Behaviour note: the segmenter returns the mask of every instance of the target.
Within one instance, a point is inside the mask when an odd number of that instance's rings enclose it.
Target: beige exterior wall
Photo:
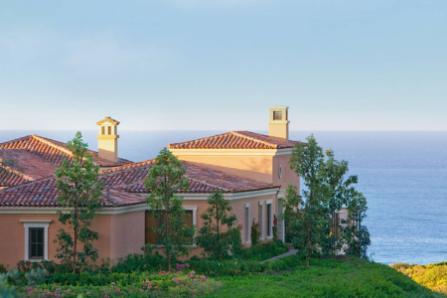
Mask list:
[[[109,258],[113,261],[118,260],[130,254],[141,253],[145,243],[145,211],[136,211],[138,212],[127,213],[110,216],[111,221],[110,232],[110,251]]]
[[[99,253],[99,259],[109,259],[113,261],[128,254],[139,252],[144,242],[144,212],[134,213],[116,215],[97,215],[92,224],[93,229],[99,234],[99,240],[94,243]],[[25,223],[34,223],[49,222],[48,229],[48,259],[56,261],[57,243],[57,233],[63,226],[58,220],[58,215],[54,214],[0,214],[0,236],[2,240],[0,243],[0,263],[12,267],[16,266],[19,261],[25,259]],[[141,232],[142,236],[138,237]]]
[[[271,183],[272,171],[272,156],[256,156],[234,155],[193,155],[183,154],[178,151],[174,151],[174,154],[181,160],[204,164],[212,168],[223,171],[229,174],[236,175],[242,177],[249,177],[255,180],[268,183]]]
[[[145,207],[143,203],[140,208],[127,213],[113,214],[98,214],[92,222],[92,229],[99,233],[99,240],[94,243],[99,253],[99,260],[108,259],[113,263],[129,254],[141,253],[145,243]],[[18,262],[25,259],[25,224],[38,223],[48,223],[48,259],[56,261],[57,242],[57,232],[64,226],[59,222],[54,210],[45,214],[35,214],[40,208],[34,208],[20,214],[9,214],[0,212],[0,260],[0,264],[6,265],[11,268],[16,266]],[[273,189],[270,193],[243,197],[232,197],[233,195],[240,196],[242,194],[233,194],[227,195],[232,207],[232,211],[237,217],[236,225],[240,227],[243,245],[250,245],[250,234],[247,242],[244,236],[246,231],[250,232],[253,221],[259,223],[258,208],[259,204],[263,206],[264,218],[262,225],[266,227],[266,204],[272,204],[272,219],[277,209],[277,190]],[[193,221],[197,232],[203,225],[203,220],[201,216],[208,207],[206,194],[195,197],[185,197],[183,205],[185,209],[193,210]],[[248,221],[245,218],[245,209],[247,205],[250,211]],[[196,248],[192,250],[192,254],[200,253],[200,249]],[[265,227],[263,237],[267,240]]]
[[[258,155],[256,151],[252,151],[250,156],[251,150],[247,150],[246,155],[230,154],[222,154],[222,155],[206,153],[201,154],[201,151],[197,150],[194,154],[190,154],[190,149],[187,153],[177,149],[171,151],[181,160],[204,164],[212,168],[234,175],[276,185],[280,185],[283,191],[289,185],[293,185],[299,187],[299,178],[296,174],[290,167],[289,162],[292,154],[286,154]]]

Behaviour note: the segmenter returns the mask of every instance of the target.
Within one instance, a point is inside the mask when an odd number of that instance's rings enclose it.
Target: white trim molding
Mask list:
[[[32,228],[43,228],[44,230],[44,241],[43,245],[44,245],[43,251],[44,255],[42,260],[48,260],[48,230],[49,224],[53,221],[51,220],[21,220],[19,221],[23,223],[25,232],[24,235],[25,239],[24,244],[25,242],[24,253],[24,260],[29,261],[41,261],[40,259],[38,260],[30,259],[29,256],[29,229]]]

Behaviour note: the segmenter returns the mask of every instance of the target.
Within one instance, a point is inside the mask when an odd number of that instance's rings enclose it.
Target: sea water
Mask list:
[[[349,161],[350,173],[360,176],[358,188],[367,196],[369,208],[365,222],[369,229],[372,243],[368,250],[368,254],[375,262],[390,263],[403,262],[420,264],[447,261],[447,132],[313,132],[319,143],[325,148],[330,148],[334,150],[337,158]],[[158,151],[169,143],[188,140],[217,133],[213,131],[120,131],[119,155],[133,161],[138,161],[155,157]],[[62,131],[0,131],[0,142],[33,133],[63,141],[73,138],[74,132]],[[84,137],[94,150],[96,148],[95,131],[85,131]],[[291,139],[303,140],[312,132],[291,132]]]

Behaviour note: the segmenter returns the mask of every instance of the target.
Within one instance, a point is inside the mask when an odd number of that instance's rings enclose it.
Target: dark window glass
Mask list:
[[[267,231],[267,236],[270,237],[271,235],[271,231],[272,215],[272,205],[270,204],[268,204],[266,205],[267,209],[267,221],[266,225]]]
[[[101,134],[104,135],[105,135],[105,127],[103,127],[105,126],[101,127]]]
[[[108,135],[111,135],[112,133],[111,127],[110,126],[106,127],[108,128]]]
[[[273,111],[273,120],[282,120],[282,111]]]
[[[29,228],[29,259],[43,259],[44,257],[44,228]]]

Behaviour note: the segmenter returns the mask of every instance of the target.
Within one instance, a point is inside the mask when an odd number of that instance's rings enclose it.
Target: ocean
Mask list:
[[[314,132],[318,142],[325,148],[333,149],[337,158],[349,161],[351,174],[359,175],[359,188],[367,197],[369,207],[365,223],[370,231],[372,243],[368,250],[368,254],[373,261],[384,263],[394,263],[401,262],[422,264],[447,261],[447,132]],[[121,131],[119,143],[120,156],[135,161],[153,158],[161,148],[170,143],[218,133],[214,131],[147,131],[143,132]],[[69,140],[75,133],[68,131],[0,131],[0,142],[33,133],[63,141]],[[84,138],[94,149],[96,146],[96,131],[85,131]],[[304,140],[311,132],[291,132],[291,139]]]

